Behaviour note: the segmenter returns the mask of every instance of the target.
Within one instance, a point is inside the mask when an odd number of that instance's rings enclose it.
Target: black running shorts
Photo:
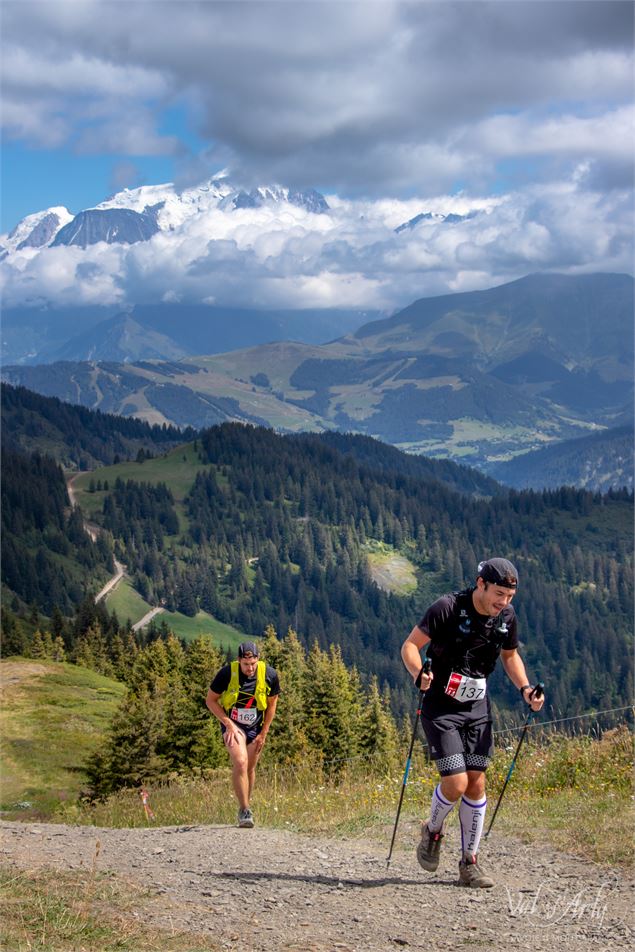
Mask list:
[[[493,736],[490,712],[486,703],[479,703],[470,711],[435,712],[424,708],[421,715],[422,724],[427,740],[430,757],[436,763],[440,776],[448,776],[469,770],[486,771],[493,754]]]

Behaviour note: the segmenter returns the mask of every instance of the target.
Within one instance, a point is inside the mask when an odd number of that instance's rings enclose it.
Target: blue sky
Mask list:
[[[376,203],[419,199],[420,211],[458,194],[481,203],[505,194],[541,247],[523,252],[520,236],[514,252],[518,272],[540,266],[608,269],[626,262],[624,221],[633,196],[633,5],[627,0],[473,0],[414,2],[324,0],[317,2],[174,0],[2,0],[2,231],[8,231],[25,215],[60,204],[74,213],[96,204],[122,188],[174,180],[179,188],[195,185],[224,168],[245,187],[276,183],[297,188],[313,187],[346,201]],[[602,236],[574,249],[558,231],[557,195],[562,197],[561,215],[584,211],[580,225]],[[473,281],[488,280],[480,261]],[[548,204],[551,218],[539,216]]]

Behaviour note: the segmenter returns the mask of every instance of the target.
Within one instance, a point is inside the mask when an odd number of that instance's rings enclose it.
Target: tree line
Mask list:
[[[171,634],[135,651],[124,677],[129,690],[115,715],[106,740],[88,763],[89,796],[104,797],[120,788],[160,782],[169,776],[190,774],[226,765],[227,760],[218,723],[209,713],[204,702],[210,682],[226,659],[205,637],[185,645]],[[330,777],[339,777],[356,759],[386,772],[394,768],[399,755],[399,734],[387,693],[380,694],[376,677],[364,686],[357,670],[345,667],[339,647],[322,650],[315,642],[307,652],[291,628],[281,641],[270,625],[262,638],[261,654],[280,674],[282,695],[262,760],[284,766],[297,766],[310,762]]]

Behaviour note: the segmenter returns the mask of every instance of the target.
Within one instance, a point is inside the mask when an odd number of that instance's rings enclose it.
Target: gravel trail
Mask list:
[[[577,950],[604,952],[633,948],[635,882],[632,876],[545,848],[537,850],[511,839],[493,836],[480,853],[484,865],[498,882],[491,890],[472,890],[457,886],[456,829],[448,835],[437,874],[424,873],[414,855],[418,829],[411,822],[402,826],[389,870],[386,864],[388,834],[375,840],[337,839],[269,829],[240,830],[224,826],[199,826],[134,829],[110,829],[2,821],[0,827],[2,859],[23,868],[50,867],[62,870],[91,868],[99,841],[97,869],[111,872],[150,889],[156,896],[139,913],[154,927],[207,934],[219,950],[239,948],[248,952],[387,952],[395,949],[422,950],[477,947],[534,952]]]

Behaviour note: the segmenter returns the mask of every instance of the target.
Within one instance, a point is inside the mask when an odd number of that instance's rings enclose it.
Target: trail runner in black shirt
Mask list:
[[[248,641],[241,644],[238,649],[238,660],[221,668],[214,678],[207,695],[206,704],[211,713],[219,720],[224,742],[232,762],[232,783],[239,806],[238,826],[251,829],[254,825],[253,813],[250,808],[250,798],[253,790],[256,766],[265,743],[268,731],[275,716],[280,688],[278,673],[263,661],[259,661],[259,651],[255,642]]]
[[[404,642],[401,653],[404,664],[420,689],[426,692],[421,711],[421,718],[431,757],[436,763],[441,779],[433,794],[430,818],[423,824],[421,840],[417,849],[418,861],[425,870],[434,871],[438,867],[444,820],[458,802],[463,856],[459,864],[459,881],[466,886],[485,888],[493,887],[493,881],[478,864],[478,848],[483,828],[486,808],[485,773],[493,752],[492,721],[487,681],[500,655],[505,672],[534,712],[542,708],[544,697],[534,698],[518,648],[517,621],[511,602],[518,586],[518,573],[512,563],[501,557],[480,563],[475,587],[445,595],[432,604]],[[422,670],[421,651],[425,647],[432,664],[428,675]]]

